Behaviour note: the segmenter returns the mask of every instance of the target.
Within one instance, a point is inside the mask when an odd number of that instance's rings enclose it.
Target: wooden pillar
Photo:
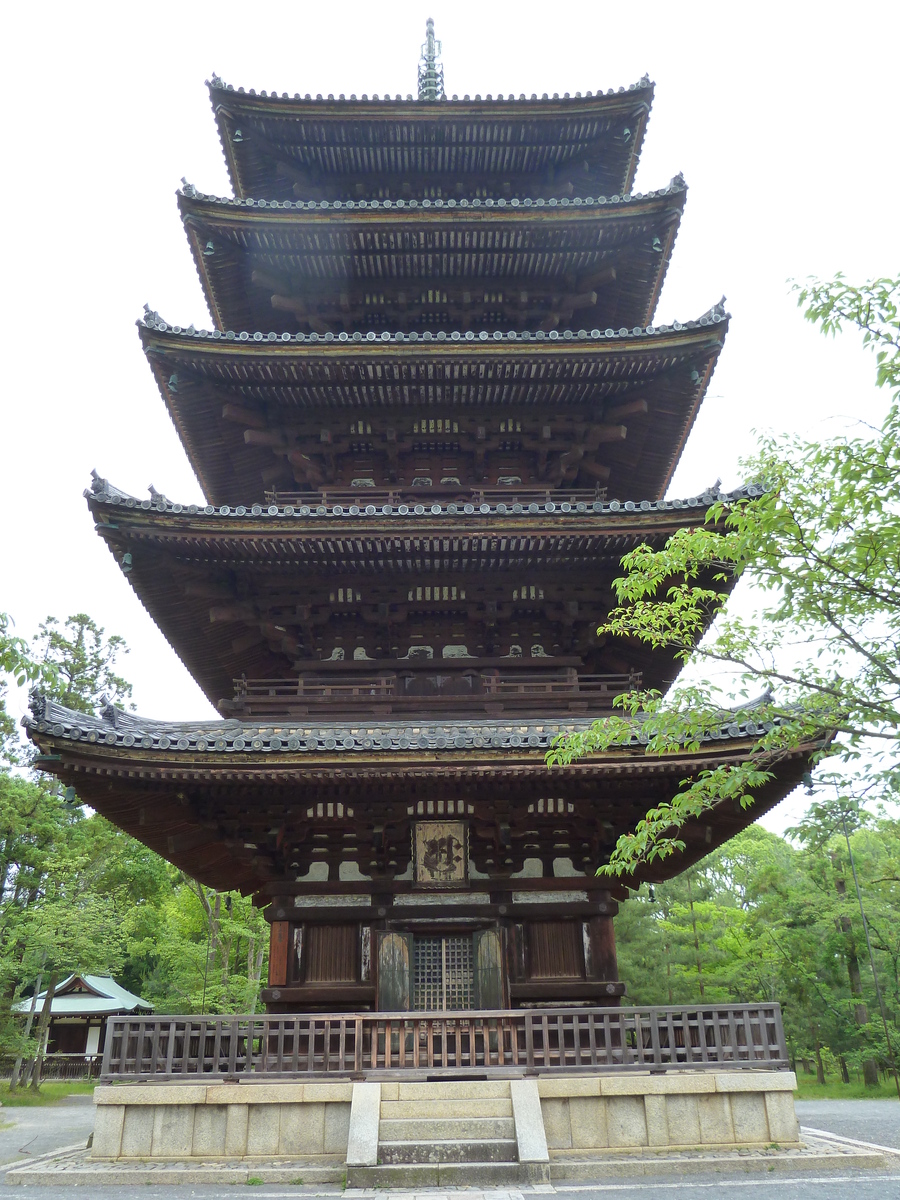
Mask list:
[[[618,972],[613,917],[618,910],[618,904],[609,897],[601,904],[606,911],[590,918],[587,923],[589,936],[590,962],[586,964],[589,977],[610,982],[618,981]]]
[[[284,987],[287,983],[288,953],[290,929],[290,924],[286,921],[273,921],[270,928],[270,945],[268,983],[269,987]]]

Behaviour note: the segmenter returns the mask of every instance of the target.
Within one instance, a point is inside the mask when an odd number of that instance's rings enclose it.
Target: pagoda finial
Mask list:
[[[434,101],[444,99],[443,67],[439,60],[442,51],[441,42],[436,40],[434,34],[434,21],[430,16],[426,23],[426,39],[421,48],[421,55],[418,72],[418,100]]]

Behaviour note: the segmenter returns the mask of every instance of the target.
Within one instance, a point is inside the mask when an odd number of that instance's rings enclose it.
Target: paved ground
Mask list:
[[[403,1193],[344,1190],[335,1185],[297,1186],[278,1184],[254,1186],[252,1195],[263,1200],[457,1200],[539,1200],[548,1193],[562,1200],[687,1200],[750,1200],[749,1188],[757,1200],[900,1200],[900,1154],[893,1165],[884,1171],[842,1169],[799,1175],[779,1170],[773,1177],[728,1172],[716,1175],[610,1180],[602,1183],[492,1191],[435,1189]],[[14,1128],[0,1131],[0,1162],[9,1165],[60,1147],[84,1141],[93,1124],[93,1107],[88,1097],[74,1097],[60,1105],[31,1109],[0,1109],[0,1122],[14,1121]],[[796,1104],[802,1125],[885,1146],[900,1147],[900,1103],[893,1101],[815,1101]],[[149,1200],[235,1200],[236,1185],[198,1185],[150,1186],[143,1184],[138,1195]],[[25,1188],[0,1182],[0,1200],[72,1200],[71,1184]],[[112,1186],[90,1190],[102,1200],[134,1200],[135,1187]]]
[[[369,1192],[334,1189],[329,1190],[279,1185],[253,1187],[251,1195],[257,1200],[419,1200],[538,1200],[549,1193],[560,1200],[676,1200],[749,1200],[751,1187],[753,1200],[896,1200],[900,1195],[900,1173],[870,1171],[839,1175],[808,1176],[792,1178],[781,1175],[770,1181],[748,1176],[656,1181],[646,1178],[639,1182],[612,1182],[562,1191],[551,1188],[481,1192],[474,1189],[394,1193],[389,1191]],[[145,1200],[233,1200],[241,1193],[233,1186],[195,1186],[152,1187],[144,1185],[138,1190],[132,1187],[112,1187],[92,1191],[100,1200],[133,1200],[136,1195]],[[0,1200],[72,1200],[71,1187],[7,1187],[0,1183]]]
[[[842,1136],[900,1149],[900,1100],[820,1100],[816,1101],[797,1101],[795,1107],[801,1126],[823,1130]]]
[[[35,1156],[44,1154],[63,1146],[85,1143],[94,1125],[94,1108],[91,1095],[72,1096],[57,1104],[32,1108],[7,1106],[0,1108],[0,1127],[11,1124],[12,1128],[0,1128],[0,1165],[8,1166]]]

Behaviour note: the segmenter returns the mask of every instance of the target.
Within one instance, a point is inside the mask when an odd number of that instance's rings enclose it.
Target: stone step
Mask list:
[[[496,1187],[518,1184],[550,1182],[548,1164],[523,1164],[516,1162],[483,1162],[453,1163],[386,1164],[374,1167],[349,1167],[347,1171],[347,1186],[351,1188],[402,1188],[487,1186]]]
[[[517,1163],[517,1145],[515,1139],[495,1139],[488,1141],[475,1139],[461,1140],[452,1138],[402,1141],[379,1141],[378,1155],[380,1163],[387,1164],[478,1163]]]
[[[433,1100],[478,1100],[510,1098],[510,1080],[455,1080],[457,1081],[403,1082],[394,1084],[386,1083],[382,1084],[382,1097],[387,1100],[395,1099],[399,1101],[424,1099]]]
[[[419,1139],[447,1139],[472,1140],[515,1139],[515,1124],[512,1117],[445,1117],[393,1119],[382,1116],[380,1123],[380,1140],[385,1141],[413,1141]]]
[[[464,1118],[499,1117],[512,1117],[512,1104],[510,1099],[496,1098],[498,1099],[448,1099],[437,1101],[420,1099],[382,1100],[380,1108],[381,1119],[438,1119],[444,1117]]]

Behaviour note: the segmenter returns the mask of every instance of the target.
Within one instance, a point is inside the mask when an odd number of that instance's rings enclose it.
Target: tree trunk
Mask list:
[[[692,891],[690,876],[687,876],[687,880],[690,914],[693,932],[693,937],[695,952],[695,956],[698,978],[699,993],[701,1001],[704,999],[704,987],[700,951],[700,947]]]
[[[30,1036],[36,1009],[37,998],[41,989],[43,974],[42,970],[37,978],[29,1009],[23,1037],[27,1040]],[[9,1091],[13,1093],[19,1084],[24,1056],[20,1053],[16,1058],[9,1084]]]
[[[218,947],[219,921],[221,906],[221,896],[218,892],[214,892],[214,905],[211,906],[204,886],[195,880],[190,880],[201,902],[207,917],[207,949],[205,961],[203,984],[203,999],[200,1007],[205,1010],[207,985],[211,964],[214,962]]]
[[[866,1026],[869,1020],[867,1006],[863,998],[860,966],[853,935],[851,918],[847,915],[840,915],[840,930],[844,936],[847,967],[851,995],[854,999],[854,1018],[858,1027]],[[879,1070],[877,1060],[872,1057],[863,1061],[863,1074],[866,1087],[877,1087],[879,1083]],[[846,886],[839,857],[836,853],[831,856],[836,873],[835,884],[837,893],[843,899],[846,895]]]
[[[59,979],[59,970],[52,970],[38,1024],[37,1037],[38,1048],[36,1056],[33,1061],[30,1084],[31,1090],[38,1091],[41,1083],[41,1073],[44,1056],[44,1048],[50,1021],[52,1003],[55,996],[56,987]]]
[[[821,1053],[821,1043],[817,1040],[815,1046],[816,1070],[816,1079],[817,1083],[824,1086],[826,1079]]]
[[[258,1002],[260,986],[260,982],[264,953],[264,946],[260,946],[256,954],[255,962],[252,971],[249,970],[253,944],[253,940],[251,937],[248,953],[248,975],[253,986],[252,1001],[250,1011],[250,1015],[255,1014],[256,1006]]]
[[[843,1055],[839,1055],[838,1058],[841,1072],[842,1082],[846,1084],[850,1084],[849,1070],[845,1059]]]

